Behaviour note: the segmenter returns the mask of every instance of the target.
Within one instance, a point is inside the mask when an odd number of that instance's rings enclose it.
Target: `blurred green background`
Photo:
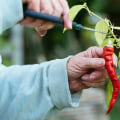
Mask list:
[[[97,45],[97,44],[94,37],[94,33],[92,32],[83,30],[79,31],[72,30],[66,31],[63,35],[62,30],[63,32],[63,27],[57,26],[56,25],[53,29],[49,30],[46,36],[42,38],[36,33],[34,29],[22,27],[18,25],[6,31],[1,35],[0,36],[0,53],[2,56],[3,60],[3,64],[7,65],[8,66],[16,64],[32,64],[41,63],[41,62],[50,60],[58,58],[62,58],[66,57],[70,55],[73,55],[79,52],[87,49],[88,47]],[[120,26],[120,0],[68,0],[69,5],[70,7],[74,5],[81,4],[85,2],[87,2],[89,8],[94,12],[100,16],[104,18],[106,17],[111,20],[111,22],[115,25]],[[94,17],[88,15],[88,13],[84,10],[82,10],[77,16],[75,20],[75,21],[84,25],[90,27],[94,28],[95,24],[99,20]],[[110,120],[119,120],[120,118],[120,95],[115,106],[110,114]],[[120,36],[120,32],[119,31],[115,31],[116,35]],[[70,119],[73,120],[82,120],[80,119]],[[62,120],[67,120],[66,118],[62,118]]]

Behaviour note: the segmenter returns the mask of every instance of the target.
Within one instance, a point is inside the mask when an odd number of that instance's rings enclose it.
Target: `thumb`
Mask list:
[[[70,17],[69,16],[69,6],[66,0],[61,1],[63,0],[59,0],[60,3],[63,9],[63,14],[62,12],[64,22],[64,26],[68,29],[72,29],[72,21]]]
[[[64,22],[64,26],[68,29],[72,29],[72,22],[71,17],[70,19],[68,14],[64,14],[66,15],[63,15]]]
[[[105,66],[105,60],[102,58],[84,58],[82,66],[85,68],[97,68]]]

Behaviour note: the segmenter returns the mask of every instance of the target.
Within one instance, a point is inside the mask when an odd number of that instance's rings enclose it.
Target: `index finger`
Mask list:
[[[91,57],[93,58],[98,57],[103,57],[103,47],[95,47],[97,46],[88,48],[88,52],[91,53]]]
[[[82,57],[95,58],[103,58],[103,47],[99,47],[93,46],[94,47],[90,47],[85,51],[84,51],[77,55],[83,56]]]
[[[105,60],[102,58],[84,58],[86,57],[82,58],[82,56],[80,59],[81,63],[80,61],[80,66],[81,68],[90,69],[94,68],[95,69],[100,67],[104,67],[105,65]]]
[[[69,6],[66,0],[59,0],[60,3],[63,9],[63,14],[62,12],[64,22],[64,26],[68,29],[72,29],[72,21],[69,16]]]

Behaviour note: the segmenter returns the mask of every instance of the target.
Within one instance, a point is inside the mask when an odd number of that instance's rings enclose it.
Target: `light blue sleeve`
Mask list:
[[[3,120],[47,120],[47,118],[66,107],[77,107],[79,104],[80,95],[71,95],[70,91],[69,90],[68,80],[66,66],[67,61],[70,57],[63,59],[59,59],[39,64],[31,65],[25,65],[21,66],[17,65],[9,67],[6,67],[2,65],[0,65],[0,119]]]
[[[0,34],[5,30],[11,27],[21,20],[22,18],[23,20],[23,11],[22,4],[22,0],[0,0]]]

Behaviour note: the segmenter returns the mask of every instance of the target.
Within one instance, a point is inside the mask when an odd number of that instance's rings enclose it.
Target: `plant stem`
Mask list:
[[[91,11],[90,10],[89,14],[94,16],[101,20],[105,20],[93,12]]]
[[[113,32],[112,32],[111,28],[104,19],[99,16],[93,12],[91,11],[90,10],[87,6],[86,9],[89,13],[89,14],[94,16],[101,20],[103,20],[107,25],[110,32],[110,33],[117,42],[117,39]]]
[[[94,16],[101,20],[103,20],[103,18],[102,18],[90,10],[86,4],[85,9],[87,10],[89,14]]]
[[[120,30],[120,27],[113,27],[113,29],[118,30]]]
[[[116,41],[117,43],[117,38],[111,29],[112,27],[113,29],[113,25],[111,28],[108,24],[108,28],[110,32],[110,33]]]

